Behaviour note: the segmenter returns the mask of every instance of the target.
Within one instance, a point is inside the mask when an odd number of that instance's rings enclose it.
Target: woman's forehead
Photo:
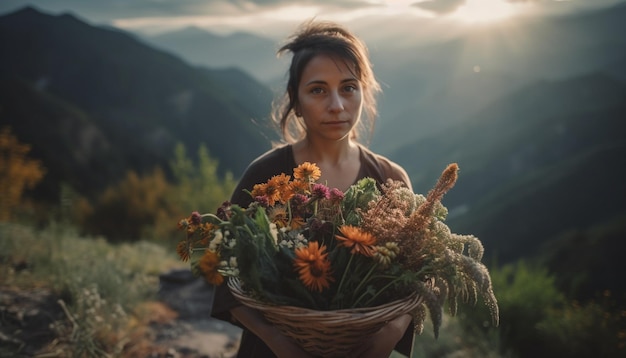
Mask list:
[[[346,80],[360,80],[356,75],[355,66],[347,60],[340,57],[326,54],[318,54],[311,59],[304,68],[301,77],[301,83],[306,83],[312,81],[324,81],[330,79],[343,81]]]

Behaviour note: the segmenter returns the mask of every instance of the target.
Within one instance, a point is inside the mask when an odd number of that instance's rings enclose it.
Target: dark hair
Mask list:
[[[311,21],[305,23],[290,37],[288,42],[278,50],[279,56],[288,51],[292,53],[291,64],[289,68],[286,91],[278,106],[274,108],[273,119],[279,127],[283,137],[288,142],[292,142],[301,138],[305,130],[304,125],[295,113],[298,103],[298,87],[304,69],[312,58],[320,54],[326,54],[345,61],[349,68],[354,68],[354,75],[360,82],[362,86],[364,104],[365,122],[359,120],[359,127],[369,127],[371,133],[377,113],[376,102],[376,95],[380,90],[380,86],[373,73],[366,45],[347,29],[333,22],[317,21]],[[356,139],[359,131],[353,130],[351,137]]]

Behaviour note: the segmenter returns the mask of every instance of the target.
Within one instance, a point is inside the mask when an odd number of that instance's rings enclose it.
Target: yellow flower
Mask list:
[[[375,252],[375,248],[372,246],[376,244],[376,238],[370,233],[363,231],[358,227],[347,225],[339,227],[339,230],[343,236],[339,235],[335,236],[339,243],[341,245],[351,249],[351,254],[359,253],[370,258]]]
[[[275,223],[278,228],[282,228],[287,227],[288,221],[289,220],[288,213],[285,207],[281,205],[272,207],[268,210],[268,218],[270,222]]]
[[[375,246],[375,250],[374,257],[375,261],[382,265],[384,267],[388,267],[391,263],[393,259],[395,259],[399,252],[399,248],[396,242],[388,242],[383,246]]]
[[[307,182],[314,182],[321,177],[321,171],[317,165],[313,163],[308,162],[304,162],[294,169],[294,178]]]
[[[205,280],[211,284],[218,285],[223,284],[224,278],[217,270],[219,266],[220,261],[220,257],[217,253],[210,250],[206,250],[204,254],[201,258],[198,264],[200,270],[204,276]]]
[[[309,290],[321,292],[324,289],[330,287],[330,282],[334,280],[330,274],[330,263],[327,259],[326,247],[322,246],[320,247],[318,242],[312,241],[314,242],[309,242],[308,246],[297,248],[295,251],[296,258],[294,261],[294,266],[298,271],[300,279]]]

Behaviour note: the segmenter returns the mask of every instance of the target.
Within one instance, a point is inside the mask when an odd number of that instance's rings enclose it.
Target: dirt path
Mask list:
[[[236,356],[237,347],[240,335],[240,330],[236,327],[211,319],[206,320],[184,321],[176,321],[173,326],[157,330],[158,334],[156,338],[156,343],[165,350],[166,356],[173,357],[198,358],[202,357],[211,358],[228,358]]]
[[[161,276],[157,301],[149,301],[141,304],[138,310],[143,310],[135,316],[141,317],[130,337],[124,337],[122,343],[124,350],[120,357],[181,358],[226,358],[235,357],[240,337],[241,331],[238,327],[210,317],[212,288],[183,270],[171,272]],[[0,284],[0,357],[62,357],[72,343],[69,335],[71,326],[67,313],[63,309],[62,299],[45,287],[20,288]]]
[[[210,310],[212,305],[213,289],[203,281],[192,276],[188,270],[180,270],[161,275],[160,280],[159,299],[177,313],[177,318],[159,327],[155,327],[157,332],[155,340],[160,346],[168,347],[168,352],[171,356],[189,358],[204,357],[211,358],[216,357],[226,358],[235,356],[240,338],[241,330],[237,327],[228,323],[210,317]]]

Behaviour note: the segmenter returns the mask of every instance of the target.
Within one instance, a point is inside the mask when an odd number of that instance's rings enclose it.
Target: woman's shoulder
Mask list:
[[[283,145],[271,149],[259,156],[250,163],[242,175],[234,192],[231,198],[231,202],[243,205],[247,204],[250,200],[250,196],[244,192],[250,190],[257,184],[265,182],[275,175],[283,173],[290,174],[294,167],[294,160],[291,145]]]
[[[256,158],[250,163],[246,171],[248,171],[252,168],[266,168],[267,165],[278,163],[281,164],[285,163],[290,165],[293,160],[292,148],[290,144],[286,144],[275,147],[267,151]]]
[[[411,181],[405,169],[400,165],[383,155],[376,153],[365,147],[361,146],[362,159],[365,170],[369,172],[368,175],[378,177],[379,181],[383,183],[387,179],[391,179],[401,181],[409,188],[412,189]]]

